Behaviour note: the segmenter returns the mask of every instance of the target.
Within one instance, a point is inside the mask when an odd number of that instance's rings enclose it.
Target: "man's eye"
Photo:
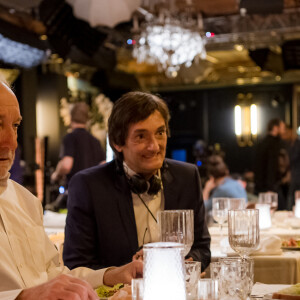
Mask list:
[[[137,134],[137,139],[143,139],[144,137],[144,135],[143,134],[139,134],[138,136]]]
[[[18,128],[20,125],[20,123],[17,123],[13,124],[13,126],[15,129],[19,129]]]
[[[162,130],[157,133],[160,135],[164,135],[166,132],[166,130]]]

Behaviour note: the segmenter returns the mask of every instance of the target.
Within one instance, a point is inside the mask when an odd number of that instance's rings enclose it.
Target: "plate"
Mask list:
[[[281,247],[282,250],[299,251],[300,251],[300,247],[295,247],[289,246],[291,247],[286,246],[288,247]]]

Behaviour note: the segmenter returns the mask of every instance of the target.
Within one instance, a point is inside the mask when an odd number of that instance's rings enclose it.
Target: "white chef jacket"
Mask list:
[[[86,280],[95,288],[103,284],[103,275],[106,269],[98,270],[93,270],[81,267],[71,271],[66,267],[59,265],[59,254],[55,247],[46,234],[43,227],[43,215],[40,201],[25,188],[10,179],[0,180],[0,300],[6,300],[15,299],[24,288],[32,287],[46,282],[61,274],[70,274]]]

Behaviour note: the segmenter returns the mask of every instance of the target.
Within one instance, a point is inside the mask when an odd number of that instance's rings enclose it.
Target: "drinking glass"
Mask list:
[[[229,198],[213,198],[212,201],[212,214],[214,219],[219,225],[220,230],[220,234],[221,240],[223,235],[222,233],[222,230],[223,224],[227,222],[228,217],[228,213],[229,205],[230,205]]]
[[[277,210],[278,206],[278,194],[274,192],[266,192],[264,193],[259,193],[258,202],[259,203],[265,204],[269,204],[270,205],[271,213],[272,214]]]
[[[143,278],[134,278],[136,279],[132,279],[131,284],[132,296],[132,300],[143,300],[144,285],[144,281]]]
[[[242,258],[247,259],[252,252],[257,249],[260,240],[259,217],[259,211],[256,209],[247,209],[243,210],[228,210],[228,227],[229,243],[232,249],[239,254]]]
[[[295,191],[295,204],[294,213],[296,218],[300,218],[300,191]]]
[[[218,294],[219,290],[218,285],[218,281],[213,279],[200,279],[198,282],[198,300],[215,300],[219,299],[219,295]]]
[[[210,278],[216,280],[220,281],[221,264],[222,263],[218,261],[216,262],[211,262],[210,265]]]
[[[226,300],[242,300],[246,299],[250,297],[253,284],[253,268],[254,264],[252,259],[244,260],[240,258],[221,258],[220,261],[221,266],[219,286],[219,292],[221,299]]]
[[[198,280],[200,279],[201,271],[201,262],[195,261],[185,261],[185,274],[186,288],[186,292],[187,300],[193,300],[197,298],[197,288]]]
[[[193,210],[165,210],[163,211],[159,211],[157,215],[158,219],[159,230],[160,240],[162,242],[175,242],[180,243],[184,245],[184,258],[188,254],[194,241],[194,214]]]
[[[232,210],[237,209],[245,209],[246,207],[246,199],[244,198],[229,198],[229,203],[230,201],[229,208],[230,209]]]

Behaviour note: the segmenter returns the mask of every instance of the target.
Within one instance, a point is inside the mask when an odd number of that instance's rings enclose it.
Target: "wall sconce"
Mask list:
[[[160,242],[156,243],[151,243],[143,246],[144,254],[144,300],[164,300],[168,299],[177,300],[186,300],[185,281],[185,275],[183,251],[184,247],[184,244],[165,242]]]
[[[237,97],[238,103],[234,109],[235,121],[235,132],[237,139],[238,145],[242,147],[247,146],[252,146],[257,137],[258,127],[257,114],[258,116],[257,110],[257,106],[252,103],[253,99],[253,95],[250,93],[246,94],[239,93]]]

